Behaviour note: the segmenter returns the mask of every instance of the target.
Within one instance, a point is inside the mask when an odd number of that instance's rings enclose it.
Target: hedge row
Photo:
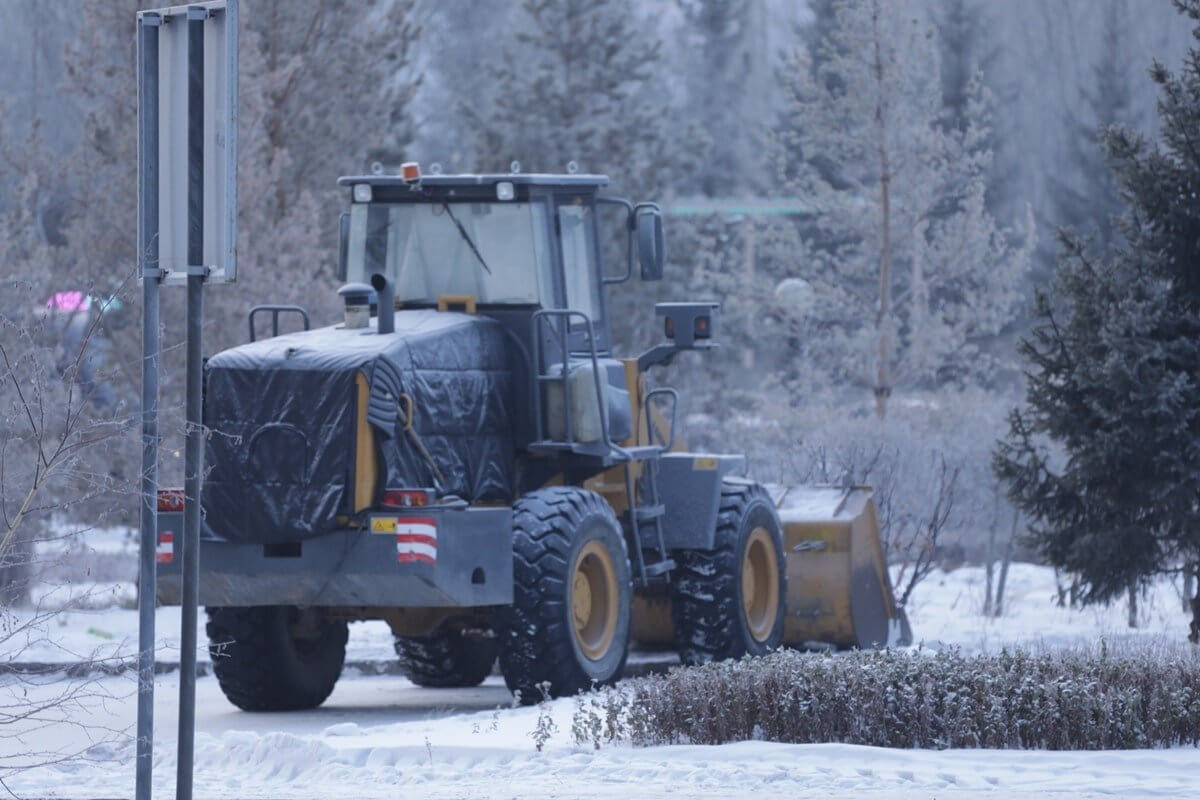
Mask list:
[[[785,651],[767,657],[674,670],[667,675],[637,680],[578,699],[572,731],[580,743],[625,740],[642,745],[674,743],[714,744],[752,739],[791,743],[836,742],[902,748],[1126,749],[1200,744],[1200,657],[1187,650],[1146,650],[1115,655],[1102,648],[1096,652],[1034,653],[1019,651],[969,657],[958,652],[896,651],[808,654]]]

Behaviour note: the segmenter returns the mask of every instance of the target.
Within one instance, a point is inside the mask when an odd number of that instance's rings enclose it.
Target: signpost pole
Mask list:
[[[157,518],[158,380],[160,345],[159,317],[158,170],[158,38],[160,18],[157,14],[147,13],[139,17],[138,35],[139,87],[139,194],[138,245],[139,271],[143,285],[142,454],[138,600],[139,642],[136,771],[136,800],[150,800],[153,759],[153,726]]]
[[[193,793],[196,676],[201,512],[205,434],[203,423],[203,295],[206,282],[233,282],[236,277],[236,194],[238,39],[238,0],[207,0],[138,12],[138,260],[144,290],[142,428],[143,460],[140,515],[139,610],[139,676],[137,732],[136,800],[150,800],[152,788],[157,522],[159,369],[161,365],[160,286],[187,283],[186,352],[186,408],[183,530],[172,551],[180,566],[181,599],[180,671],[176,798],[191,800]]]
[[[203,287],[206,274],[203,250],[204,208],[204,24],[209,12],[193,5],[187,11],[187,118],[187,298],[185,500],[182,563],[180,695],[176,800],[192,800],[194,737],[200,517],[204,438],[202,424],[202,355]]]

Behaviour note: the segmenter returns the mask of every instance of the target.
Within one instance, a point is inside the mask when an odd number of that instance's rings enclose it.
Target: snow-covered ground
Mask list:
[[[552,798],[899,797],[1191,797],[1200,756],[1194,749],[1096,753],[957,750],[953,751],[897,750],[844,745],[788,745],[752,741],[715,747],[576,746],[569,735],[572,700],[552,702],[546,711],[557,728],[540,754],[531,735],[538,726],[539,708],[509,709],[509,696],[500,680],[492,677],[479,689],[452,692],[420,689],[395,676],[345,677],[323,708],[306,713],[252,714],[236,711],[223,699],[213,677],[198,680],[195,795],[204,798],[303,798],[489,797]],[[131,798],[133,789],[132,742],[93,747],[89,761],[28,771],[5,781],[19,797]],[[157,686],[155,796],[171,796],[174,789],[177,673],[160,679]],[[125,695],[123,701],[95,702],[92,724],[115,726],[131,721],[133,681],[106,677],[105,686]],[[60,733],[45,731],[30,740],[49,737],[61,746]],[[83,732],[72,729],[67,734],[78,740]]]
[[[1139,629],[1129,630],[1124,601],[1105,607],[1070,609],[1057,607],[1053,570],[1035,565],[1018,563],[1011,565],[1004,597],[1004,614],[998,618],[982,617],[985,586],[984,569],[968,566],[949,572],[936,571],[917,587],[907,607],[916,640],[926,647],[958,646],[965,652],[993,651],[1018,644],[1031,648],[1092,645],[1102,636],[1111,642],[1181,641],[1186,636],[1190,616],[1183,611],[1180,586],[1171,580],[1161,579],[1140,602]],[[136,654],[138,634],[134,586],[128,582],[103,583],[79,582],[41,588],[34,594],[46,612],[63,607],[74,598],[85,597],[81,607],[57,613],[43,625],[35,626],[6,645],[8,653],[0,653],[0,663],[11,660],[46,662],[78,661],[85,656],[133,658]],[[392,635],[383,621],[352,623],[347,658],[352,661],[392,659]],[[159,608],[156,617],[157,660],[177,663],[180,617],[178,607]],[[202,613],[198,660],[208,660]]]
[[[558,730],[539,754],[530,735],[537,728],[539,709],[507,709],[508,693],[495,677],[477,690],[449,693],[415,688],[399,677],[378,676],[344,679],[321,710],[296,714],[251,714],[235,711],[224,700],[212,677],[198,682],[195,795],[202,798],[330,798],[464,797],[579,798],[888,797],[1178,797],[1191,796],[1200,755],[1194,750],[1092,753],[1005,751],[910,751],[839,745],[785,745],[749,741],[716,747],[682,746],[639,748],[611,745],[597,751],[570,743],[571,700],[553,702],[548,710]],[[133,796],[132,743],[96,748],[93,762],[32,771],[7,781],[19,796],[78,798]],[[158,682],[157,715],[156,797],[173,795],[176,675]],[[133,708],[130,702],[96,710],[96,720],[116,724]]]
[[[493,677],[476,690],[426,690],[391,675],[365,676],[350,670],[325,705],[309,713],[249,714],[233,709],[210,676],[197,684],[196,796],[220,798],[429,797],[840,797],[1184,797],[1193,794],[1200,753],[1192,748],[1131,752],[1073,753],[962,750],[938,751],[889,750],[845,745],[785,745],[752,741],[715,747],[681,746],[641,748],[611,744],[598,751],[575,744],[569,728],[574,701],[557,701],[543,709],[514,708],[501,680]],[[908,607],[915,634],[925,647],[959,646],[970,652],[1016,645],[1039,647],[1093,645],[1101,637],[1111,642],[1181,642],[1188,627],[1177,587],[1164,579],[1142,601],[1141,628],[1130,632],[1123,603],[1106,609],[1057,609],[1052,571],[1016,563],[1009,574],[1004,617],[983,620],[983,569],[970,567],[930,576],[916,591]],[[89,749],[87,760],[27,771],[5,780],[18,796],[73,798],[133,797],[134,678],[129,674],[99,678],[71,720],[92,726],[45,726],[18,741],[0,734],[0,762],[21,752],[49,749],[86,749],[97,730],[122,732]],[[136,613],[128,608],[74,610],[53,619],[19,659],[57,661],[98,649],[105,655],[132,655],[136,642]],[[173,794],[178,673],[158,677],[156,700],[156,797]],[[347,657],[353,661],[391,658],[391,640],[386,625],[354,624]],[[178,608],[158,612],[159,660],[177,660]],[[60,691],[65,679],[30,688],[0,674],[0,707],[11,701],[4,695],[24,691],[23,702]],[[543,712],[557,727],[539,754],[532,735]]]
[[[1113,643],[1156,643],[1162,640],[1178,643],[1186,639],[1191,614],[1183,611],[1181,583],[1163,578],[1154,584],[1146,596],[1139,599],[1139,627],[1131,630],[1127,624],[1127,606],[1123,600],[1106,607],[1100,606],[1081,609],[1059,608],[1056,601],[1056,587],[1052,568],[1014,562],[1009,571],[1004,597],[1004,612],[1000,618],[982,618],[986,579],[983,567],[964,567],[948,573],[936,571],[917,587],[907,606],[916,641],[928,646],[958,646],[965,652],[985,652],[1018,645],[1029,648],[1093,645],[1101,637]]]

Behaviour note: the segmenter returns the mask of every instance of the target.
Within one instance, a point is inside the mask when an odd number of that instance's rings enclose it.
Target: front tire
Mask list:
[[[395,648],[402,672],[406,678],[418,686],[436,688],[465,688],[477,686],[489,675],[496,659],[498,647],[495,638],[465,635],[462,630],[444,627],[432,635],[419,637],[395,637]]]
[[[207,632],[213,669],[223,693],[235,706],[247,711],[283,711],[315,708],[326,700],[340,676],[344,662],[348,628],[346,621],[329,619],[318,609],[283,606],[208,608]]]
[[[672,614],[678,652],[685,666],[767,653],[780,647],[783,633],[786,579],[781,526],[769,494],[758,484],[729,483],[722,486],[713,550],[681,550],[674,554],[678,566],[672,577]]]
[[[509,688],[525,704],[537,703],[545,695],[558,698],[619,680],[627,657],[631,625],[632,581],[624,537],[612,509],[599,494],[574,487],[552,487],[528,493],[514,505],[514,603],[497,613],[501,668]]]

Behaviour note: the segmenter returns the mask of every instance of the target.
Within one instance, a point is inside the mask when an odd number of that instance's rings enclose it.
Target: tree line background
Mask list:
[[[1178,63],[1188,51],[1188,26],[1170,3],[1139,0],[588,0],[297,0],[242,0],[239,282],[207,293],[206,352],[244,342],[246,312],[255,302],[300,303],[323,322],[335,316],[337,216],[346,201],[335,178],[413,159],[449,171],[563,171],[569,161],[611,177],[613,193],[662,203],[667,215],[669,265],[662,284],[617,286],[610,296],[615,338],[623,355],[654,343],[653,301],[710,298],[722,301],[722,350],[685,359],[655,379],[683,390],[686,436],[694,447],[747,451],[752,471],[763,481],[867,482],[876,485],[892,558],[916,573],[936,562],[1049,556],[1026,531],[1047,519],[992,469],[996,441],[1010,434],[1009,410],[1021,404],[1029,367],[1017,344],[1045,315],[1035,301],[1060,269],[1059,226],[1076,231],[1078,250],[1106,260],[1129,242],[1112,219],[1125,205],[1101,131],[1114,124],[1153,140],[1161,132],[1150,62]],[[8,33],[0,54],[0,346],[0,551],[9,567],[29,559],[22,543],[54,530],[54,518],[92,526],[136,519],[140,342],[135,243],[136,176],[135,11],[158,4],[124,0],[0,0]],[[183,293],[164,291],[163,483],[181,481]],[[96,298],[82,330],[75,315],[47,312],[46,298],[73,290]],[[1155,571],[1140,568],[1093,597],[1106,600]],[[1188,559],[1175,551],[1155,563],[1175,568]]]

